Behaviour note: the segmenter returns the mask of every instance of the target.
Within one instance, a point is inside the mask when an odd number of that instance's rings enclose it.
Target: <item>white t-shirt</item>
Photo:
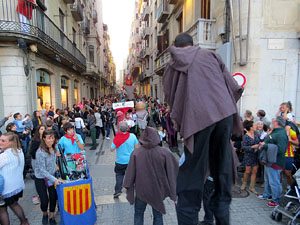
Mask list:
[[[133,120],[131,119],[127,120],[124,120],[130,128],[135,126],[135,124]]]
[[[75,118],[75,128],[78,129],[85,128],[84,122],[82,118],[78,117],[79,118]]]
[[[103,127],[103,122],[101,118],[101,114],[98,112],[95,113],[96,122],[96,126],[99,127]]]

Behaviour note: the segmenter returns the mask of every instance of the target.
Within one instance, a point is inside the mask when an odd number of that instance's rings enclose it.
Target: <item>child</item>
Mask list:
[[[159,144],[162,148],[162,142],[163,140],[166,136],[166,130],[163,131],[162,126],[161,125],[157,125],[157,130],[160,137],[160,144]]]

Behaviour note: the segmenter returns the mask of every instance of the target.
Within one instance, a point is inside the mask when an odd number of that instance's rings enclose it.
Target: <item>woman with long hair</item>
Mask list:
[[[56,143],[55,136],[55,132],[52,130],[45,130],[43,133],[40,146],[36,153],[35,166],[35,183],[36,189],[40,198],[41,203],[40,206],[43,214],[42,223],[44,225],[50,224],[51,225],[56,225],[56,222],[54,216],[56,205],[57,196],[54,184],[59,185],[60,180],[55,177],[56,167],[56,151],[55,147]],[[49,210],[50,212],[48,217],[48,204],[49,206]]]
[[[7,211],[7,207],[9,207],[19,219],[22,225],[29,225],[22,208],[17,201],[23,196],[24,182],[23,178],[24,160],[24,155],[17,135],[11,132],[9,132],[0,136],[0,148],[3,152],[0,156],[0,173],[4,179],[4,189],[2,193],[5,203],[5,205],[0,207],[0,224],[5,225],[9,225],[10,223],[9,216]]]
[[[35,132],[38,126],[42,124],[41,117],[39,116],[41,116],[40,112],[36,110],[36,111],[33,112],[32,123],[33,123],[33,127],[32,134],[35,134]]]
[[[35,169],[35,165],[36,153],[40,145],[43,133],[46,129],[47,128],[43,125],[39,125],[37,128],[33,138],[31,141],[30,148],[31,163],[33,171]],[[34,195],[32,198],[32,202],[36,205],[40,203],[37,195]]]

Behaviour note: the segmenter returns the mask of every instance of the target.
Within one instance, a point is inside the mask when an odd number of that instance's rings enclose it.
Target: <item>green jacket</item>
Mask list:
[[[272,133],[266,138],[265,143],[264,147],[263,145],[263,150],[267,150],[268,146],[268,144],[274,144],[278,146],[277,160],[276,164],[279,166],[284,168],[285,166],[285,155],[288,145],[288,137],[286,132],[284,128],[277,128],[272,131]]]

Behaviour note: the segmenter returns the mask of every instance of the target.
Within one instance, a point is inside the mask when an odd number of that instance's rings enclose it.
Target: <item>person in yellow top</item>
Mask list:
[[[292,182],[292,174],[294,158],[294,147],[297,146],[295,147],[299,146],[299,143],[298,138],[296,133],[290,126],[286,126],[287,136],[288,134],[289,140],[287,150],[285,154],[286,160],[286,164],[285,169],[284,171],[287,178],[287,184],[290,186]]]

